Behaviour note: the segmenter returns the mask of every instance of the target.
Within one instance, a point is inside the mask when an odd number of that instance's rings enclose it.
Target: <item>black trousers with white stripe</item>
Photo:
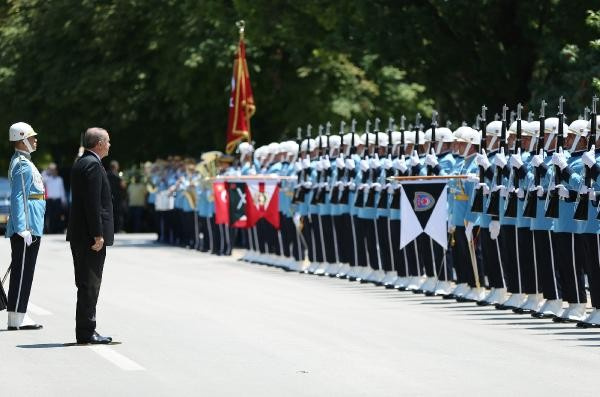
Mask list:
[[[540,283],[539,288],[545,299],[554,300],[561,299],[562,294],[559,274],[557,269],[554,236],[554,232],[547,230],[534,230],[535,254]]]
[[[38,236],[33,236],[33,242],[30,246],[26,246],[23,238],[19,235],[15,233],[10,237],[11,249],[11,269],[8,294],[7,310],[10,312],[26,313],[30,294],[33,280],[37,257],[41,238]]]
[[[569,303],[586,303],[587,298],[585,288],[583,268],[583,264],[586,259],[586,254],[588,250],[586,244],[585,235],[560,232],[555,233],[556,241],[556,257],[561,281],[563,296],[563,300]]]

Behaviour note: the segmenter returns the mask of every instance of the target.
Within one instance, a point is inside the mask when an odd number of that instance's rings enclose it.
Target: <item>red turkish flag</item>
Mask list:
[[[226,141],[226,153],[230,154],[234,152],[238,144],[242,141],[251,141],[250,126],[250,119],[255,112],[256,108],[254,102],[246,60],[244,39],[242,34],[241,34],[236,57],[234,61],[230,100],[229,105],[229,114]]]
[[[215,208],[215,223],[229,225],[229,200],[226,183],[224,182],[214,182],[213,185],[214,198]]]
[[[257,181],[253,181],[246,184],[246,205],[247,227],[251,227],[255,225],[260,218],[264,218],[278,230],[280,226],[279,201],[279,187],[276,181],[261,182]]]

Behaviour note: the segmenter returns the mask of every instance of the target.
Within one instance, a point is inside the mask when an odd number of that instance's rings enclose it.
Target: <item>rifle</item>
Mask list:
[[[589,193],[579,193],[578,201],[575,212],[574,217],[575,220],[584,221],[588,221],[589,198],[590,200]],[[588,139],[588,145],[587,149],[595,152],[596,132],[596,103],[598,99],[595,95],[592,100],[592,107],[590,133]],[[593,191],[592,178],[592,168],[585,166],[584,171],[584,176],[585,186],[588,187],[588,191]],[[583,118],[587,120],[587,113]],[[586,108],[586,114],[589,109]]]
[[[496,216],[500,215],[499,209],[500,195],[500,190],[495,190],[490,193],[488,208],[486,212],[489,215]],[[504,154],[506,151],[507,146],[506,131],[506,125],[507,121],[506,118],[506,114],[508,109],[506,105],[503,105],[502,114],[502,122],[500,140],[500,144],[499,153]],[[502,186],[503,168],[499,167],[496,167],[495,174],[496,179],[495,184],[497,186]]]
[[[351,127],[351,140],[349,154],[348,158],[352,161],[354,161],[353,155],[356,153],[355,142],[355,134],[356,120],[352,118]],[[339,200],[339,203],[344,204],[349,204],[349,200],[350,188],[346,186],[343,189],[343,191]],[[349,170],[346,166],[345,168],[343,182],[348,183],[350,179],[354,179],[356,175],[356,169]],[[340,135],[343,136],[344,132],[345,122],[341,120],[340,125]]]
[[[388,144],[386,150],[386,156],[389,161],[393,160],[392,159],[392,133],[394,120],[391,116],[388,121],[388,127],[386,132],[388,136]],[[378,208],[382,209],[386,209],[388,206],[389,199],[388,195],[387,190],[382,189],[378,205]],[[386,180],[394,175],[394,171],[393,167],[389,167],[391,168],[385,170]]]
[[[367,119],[365,127],[365,139],[363,157],[364,160],[368,161],[369,157],[369,139],[371,121]],[[358,207],[364,207],[364,188],[359,189],[356,195],[355,206]],[[362,173],[361,178],[361,184],[364,186],[368,182],[371,172],[370,168],[366,171],[361,170]]]
[[[554,172],[554,180],[555,188],[549,193],[548,204],[546,209],[545,216],[551,218],[559,218],[559,204],[560,198],[556,186],[560,184],[561,180],[561,171],[559,167],[555,165],[553,168]],[[562,153],[563,149],[563,130],[564,116],[563,109],[564,99],[561,95],[559,99],[558,125],[557,146],[556,151]]]
[[[380,119],[376,118],[374,123],[375,143],[375,148],[372,157],[375,159],[379,159],[379,153],[378,155],[379,145],[379,129]],[[371,208],[376,207],[375,202],[376,191],[371,188],[368,193],[366,202],[365,207]],[[370,184],[374,183],[380,178],[381,167],[375,170],[370,167],[369,170]]]
[[[437,149],[435,145],[436,141],[435,132],[437,125],[437,112],[433,110],[432,114],[431,131],[430,148],[430,152],[433,156],[437,154]],[[427,167],[427,175],[429,176],[433,175],[433,169],[434,168],[429,165]]]
[[[483,155],[486,144],[486,113],[487,107],[483,104],[481,111],[481,115],[477,117],[481,127],[481,143],[479,149],[479,153]],[[482,188],[477,188],[475,192],[473,203],[471,207],[471,211],[475,213],[482,213],[484,206],[484,196]],[[485,170],[481,165],[479,168],[479,180],[480,184],[485,183]]]
[[[517,216],[518,199],[517,189],[519,189],[519,180],[518,169],[513,168],[512,177],[513,186],[514,190],[510,192],[505,202],[506,206],[504,217],[516,218]],[[514,150],[510,149],[512,155],[517,156],[521,156],[522,122],[521,117],[522,105],[519,103],[517,106],[516,120],[517,126],[515,148]]]
[[[539,116],[539,136],[536,150],[543,159],[545,156],[544,144],[545,134],[545,108],[547,103],[542,99]],[[524,205],[523,217],[534,218],[537,216],[537,203],[538,201],[537,190],[532,190],[527,192],[526,201]],[[542,174],[541,164],[540,167],[536,167],[534,173],[534,186],[540,186]]]
[[[316,180],[317,186],[312,186],[313,194],[310,204],[313,205],[317,205],[319,202],[320,190],[321,192],[320,183],[322,182],[323,174],[323,169],[319,170],[317,166],[317,175]],[[323,146],[322,133],[323,135],[323,126],[319,124],[318,129],[318,161],[322,160],[324,155]]]

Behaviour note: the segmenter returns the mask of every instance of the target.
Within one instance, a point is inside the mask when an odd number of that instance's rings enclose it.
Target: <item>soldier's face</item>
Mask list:
[[[492,150],[497,149],[499,146],[499,141],[497,138],[495,141],[493,147],[490,148],[490,145],[494,137],[489,135],[486,135],[486,147]]]
[[[531,136],[522,136],[522,142],[521,146],[526,150],[528,149],[531,142]]]
[[[34,150],[37,150],[37,141],[38,143],[36,136],[32,136],[28,138],[28,141],[31,146]]]
[[[557,149],[556,148],[557,139],[556,141],[556,135],[554,135],[552,141],[548,147],[551,150]],[[544,136],[545,142],[548,142],[549,136],[550,138],[550,133],[545,133]]]

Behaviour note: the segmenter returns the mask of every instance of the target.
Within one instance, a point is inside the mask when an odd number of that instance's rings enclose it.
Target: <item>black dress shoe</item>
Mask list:
[[[566,318],[559,317],[555,317],[551,320],[556,323],[564,323],[572,321]]]
[[[9,332],[10,331],[23,330],[38,330],[43,328],[44,327],[40,324],[35,324],[31,325],[26,325],[17,327],[11,326],[8,327]]]
[[[491,303],[487,301],[483,301],[484,300],[480,301],[476,301],[478,302],[476,304],[479,306],[487,306],[491,305]]]
[[[443,299],[446,300],[456,299],[456,295],[452,294],[446,294],[448,295],[443,295]]]
[[[112,338],[110,337],[106,337],[102,336],[96,332],[94,332],[94,333],[90,338],[84,339],[77,339],[77,343],[80,344],[108,344],[112,342]]]
[[[496,310],[508,310],[513,309],[513,307],[504,305],[505,304],[496,304],[495,307]]]
[[[585,329],[592,328],[600,328],[600,324],[589,323],[582,321],[578,322],[577,321],[576,327],[579,328]]]

